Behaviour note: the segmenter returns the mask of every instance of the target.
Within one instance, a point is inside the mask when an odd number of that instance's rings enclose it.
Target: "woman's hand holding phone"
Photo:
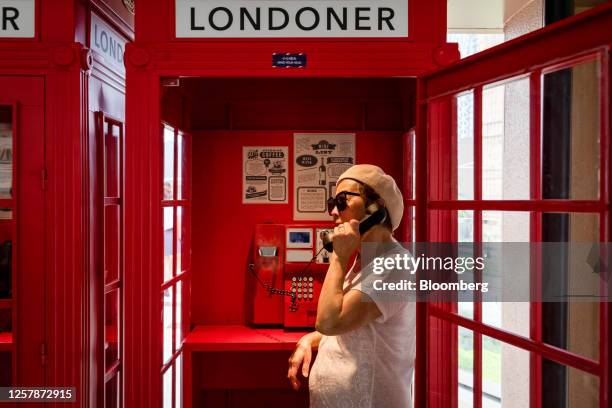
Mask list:
[[[333,237],[333,246],[334,254],[338,257],[340,261],[346,264],[355,251],[358,249],[360,242],[359,221],[353,219],[348,222],[340,224],[334,228]]]

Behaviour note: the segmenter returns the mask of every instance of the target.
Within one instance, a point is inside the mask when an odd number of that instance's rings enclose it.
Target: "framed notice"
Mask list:
[[[301,133],[294,133],[294,140],[294,220],[330,220],[326,204],[328,198],[334,195],[337,179],[343,172],[355,163],[355,134],[351,133],[341,134]]]
[[[288,156],[288,146],[273,147],[253,146],[243,146],[243,169],[242,200],[243,204],[261,204],[288,203],[287,190]]]

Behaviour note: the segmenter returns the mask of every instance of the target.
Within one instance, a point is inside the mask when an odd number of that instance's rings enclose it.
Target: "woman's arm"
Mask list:
[[[355,329],[368,323],[382,314],[374,302],[364,302],[361,296],[365,296],[361,291],[351,290],[344,294],[343,285],[348,268],[349,259],[359,244],[359,233],[358,228],[359,224],[355,219],[350,222],[343,224],[344,228],[336,228],[334,232],[334,251],[331,257],[329,267],[321,291],[318,304],[316,326],[317,331],[325,335],[338,335]]]

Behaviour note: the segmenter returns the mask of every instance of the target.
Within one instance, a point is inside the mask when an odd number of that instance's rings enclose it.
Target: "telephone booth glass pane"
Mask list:
[[[182,323],[182,282],[178,281],[176,285],[176,313],[175,332],[176,338],[175,347],[175,351],[179,349],[183,340]]]
[[[164,177],[163,184],[163,200],[174,200],[174,143],[175,139],[174,130],[164,127],[163,146],[163,156],[164,154],[163,167]]]
[[[473,371],[474,367],[473,363],[474,357],[474,335],[472,331],[458,326],[458,408],[473,408],[473,398],[474,378]]]
[[[8,199],[12,197],[13,167],[13,111],[12,106],[0,106],[0,199]]]
[[[105,171],[105,197],[119,197],[120,171],[120,128],[107,121],[104,125],[106,128],[106,132],[104,136],[105,154],[105,159],[104,163]]]
[[[172,390],[173,386],[173,365],[167,369],[167,370],[163,375],[163,408],[172,408],[173,406]]]
[[[583,298],[576,297],[567,302],[542,302],[543,323],[542,332],[544,342],[594,360],[599,360],[600,318],[600,304],[592,298],[600,294],[601,276],[593,271],[586,258],[586,254],[581,252],[588,251],[592,243],[598,241],[599,231],[599,215],[586,213],[543,213],[542,218],[542,237],[545,242],[571,242],[576,246],[569,246],[567,253],[556,253],[551,256],[543,254],[541,267],[543,287],[560,286],[559,290],[571,294],[591,296]]]
[[[120,373],[118,373],[105,383],[105,408],[118,408],[120,405],[119,399],[120,397],[119,393],[120,385]]]
[[[547,359],[542,359],[542,369],[549,374],[543,379],[542,392],[542,407],[560,406],[568,408],[600,408],[599,397],[600,378],[572,367],[565,366]]]
[[[474,242],[474,211],[470,210],[457,210],[457,217],[458,226],[457,231],[457,242]],[[474,310],[474,302],[458,302],[457,309],[459,315],[469,318],[473,318]],[[467,282],[473,281],[473,276],[471,273],[469,276],[464,276],[463,279]],[[470,257],[474,256],[473,250],[469,253],[461,254],[461,256]],[[461,245],[460,249],[467,249],[467,246]]]
[[[173,288],[169,288],[163,291],[163,307],[162,311],[163,333],[163,361],[164,363],[168,361],[172,355],[173,349]]]
[[[182,408],[182,354],[177,357],[175,365],[175,408]]]
[[[505,407],[529,407],[530,390],[530,353],[527,351],[486,336],[482,336],[482,407],[498,408]]]
[[[498,244],[485,247],[487,251],[494,251],[498,253],[484,253],[491,260],[486,262],[483,274],[483,280],[488,282],[492,285],[509,288],[512,283],[503,281],[507,276],[506,271],[500,271],[505,264],[502,243],[517,243],[521,242],[528,243],[530,238],[530,212],[520,212],[483,211],[482,216],[483,222],[482,227],[483,241]],[[527,301],[528,299],[529,285],[522,286],[525,282],[529,282],[530,264],[529,257],[512,260],[516,270],[521,272],[521,276],[516,278],[516,282],[521,282],[520,290],[525,294],[525,302],[482,302],[482,323],[527,337],[530,335],[530,305]]]
[[[188,164],[187,159],[187,140],[185,135],[179,134],[177,137],[177,148],[178,152],[177,163],[177,199],[179,200],[186,199],[188,195],[187,192],[188,185],[187,174],[187,168]]]
[[[164,281],[170,280],[173,276],[173,270],[174,250],[173,246],[174,232],[174,207],[165,207],[163,210],[163,217],[164,229],[163,233],[164,245]]]
[[[105,295],[105,331],[104,335],[105,341],[105,350],[104,348],[106,369],[107,371],[113,364],[119,360],[120,321],[120,299],[119,288],[110,292]]]
[[[543,97],[542,102],[542,194],[545,199],[595,200],[599,198],[600,164],[600,143],[599,136],[601,131],[600,112],[600,64],[596,59],[564,69],[547,73],[542,76]]]
[[[105,206],[104,229],[104,282],[107,284],[116,281],[119,277],[120,225],[120,207],[115,205]]]
[[[497,200],[521,200],[530,198],[530,185],[529,181],[530,167],[530,104],[530,85],[529,78],[504,82],[500,85],[484,88],[482,95],[482,191],[483,199]]]
[[[457,162],[457,199],[462,200],[470,200],[474,199],[474,98],[473,91],[456,97],[456,106]]]
[[[177,207],[177,237],[176,260],[177,266],[176,270],[176,274],[182,273],[187,270],[188,266],[188,248],[186,243],[188,222],[189,222],[187,217],[188,211],[188,207]]]

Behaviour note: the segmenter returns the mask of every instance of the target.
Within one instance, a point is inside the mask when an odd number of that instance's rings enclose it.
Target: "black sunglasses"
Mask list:
[[[361,196],[361,194],[347,191],[342,191],[332,198],[332,197],[328,198],[327,202],[327,206],[328,212],[330,216],[335,206],[338,208],[338,211],[342,211],[346,209],[348,204],[347,203],[347,195],[356,196]]]

